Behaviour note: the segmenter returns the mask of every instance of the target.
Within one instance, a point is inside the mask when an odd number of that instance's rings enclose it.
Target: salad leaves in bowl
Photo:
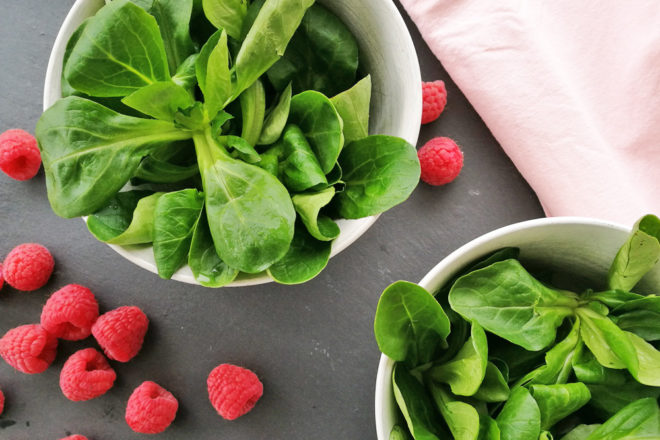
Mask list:
[[[287,285],[304,282],[319,274],[332,256],[356,240],[375,220],[379,214],[406,200],[418,183],[420,170],[415,148],[421,110],[419,68],[407,29],[390,0],[359,2],[316,2],[312,0],[111,0],[77,0],[57,38],[47,73],[44,107],[36,132],[44,164],[49,200],[55,213],[66,218],[84,216],[91,233],[132,261],[164,277],[215,287],[254,284],[273,280]]]
[[[522,440],[586,440],[642,438],[660,438],[660,352],[657,345],[660,338],[659,300],[660,272],[660,219],[648,214],[631,229],[595,219],[565,217],[541,219],[515,224],[479,237],[444,258],[418,285],[400,280],[384,290],[378,305],[374,326],[375,336],[382,353],[376,385],[376,422],[378,439],[471,440],[511,439]]]

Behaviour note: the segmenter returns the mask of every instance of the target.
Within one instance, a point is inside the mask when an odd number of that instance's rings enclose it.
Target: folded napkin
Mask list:
[[[630,225],[645,213],[660,214],[660,0],[564,0],[542,1],[516,0],[401,0],[426,41],[538,196],[548,216],[573,215],[595,217]]]

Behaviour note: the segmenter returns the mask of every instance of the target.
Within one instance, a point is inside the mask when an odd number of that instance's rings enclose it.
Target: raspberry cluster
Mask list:
[[[80,349],[65,361],[60,373],[59,383],[63,395],[71,401],[86,401],[102,396],[114,386],[117,375],[106,357],[113,361],[128,362],[140,352],[150,321],[140,308],[126,305],[100,315],[98,302],[90,289],[77,284],[69,284],[53,293],[43,307],[39,324],[27,324],[8,330],[0,340],[0,356],[11,366],[22,373],[37,374],[46,370],[55,359],[59,340],[80,341],[92,335],[105,354],[93,348]],[[220,416],[228,420],[234,420],[250,411],[263,394],[263,384],[252,371],[230,364],[220,364],[210,373],[207,380],[209,400]],[[179,403],[173,395],[155,382],[147,381],[136,388],[128,400],[125,417],[126,422],[135,432],[149,434],[162,433],[175,419]],[[30,291],[42,288],[48,281],[54,268],[54,259],[46,248],[37,244],[29,243],[18,246],[11,251],[0,268],[0,289],[5,279],[10,286],[23,291]],[[83,435],[72,435],[60,440],[87,440]],[[4,408],[4,394],[0,390],[0,415]]]
[[[455,142],[447,137],[435,137],[417,151],[421,169],[421,179],[428,184],[436,186],[452,182],[461,172],[463,165],[463,153]],[[444,110],[447,103],[447,92],[443,81],[422,82],[423,105],[422,124],[427,124],[438,119]]]

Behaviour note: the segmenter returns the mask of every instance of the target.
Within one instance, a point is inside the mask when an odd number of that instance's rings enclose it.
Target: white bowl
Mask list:
[[[560,217],[533,220],[510,225],[481,236],[461,247],[445,258],[422,279],[419,284],[430,292],[435,292],[451,279],[453,275],[469,264],[502,247],[518,247],[521,251],[520,258],[523,262],[537,266],[541,264],[547,269],[577,276],[584,281],[592,281],[594,288],[603,287],[611,263],[618,250],[628,237],[631,229],[617,224],[593,219],[574,217]],[[391,380],[394,361],[382,354],[379,365],[375,393],[375,415],[378,440],[388,440],[391,430],[398,420],[396,403],[393,393]],[[641,288],[636,290],[644,291],[646,286],[655,286],[656,291],[660,281],[660,264],[642,280]]]
[[[419,135],[422,105],[420,69],[414,46],[405,24],[392,0],[320,0],[320,2],[337,14],[352,31],[360,44],[361,58],[366,70],[372,77],[373,88],[370,124],[372,133],[398,136],[415,145]],[[95,14],[104,4],[104,0],[77,0],[65,20],[57,36],[50,58],[45,82],[43,107],[45,111],[61,97],[61,79],[63,55],[69,38],[84,19]],[[362,235],[376,220],[378,215],[357,220],[338,220],[341,234],[333,243],[331,257],[345,249]],[[128,260],[149,271],[157,273],[156,266],[151,247],[125,247],[109,245],[117,252]],[[242,276],[229,286],[244,286],[260,284],[272,281],[270,277],[264,274]],[[171,278],[191,284],[198,284],[188,266],[184,266]]]

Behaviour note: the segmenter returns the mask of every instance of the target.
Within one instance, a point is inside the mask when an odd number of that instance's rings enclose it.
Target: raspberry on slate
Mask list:
[[[127,362],[135,356],[141,349],[145,335],[147,331],[149,322],[147,317],[138,307],[132,306],[123,306],[101,315],[96,321],[92,327],[92,333],[96,340],[110,359],[122,362]]]
[[[250,370],[230,364],[221,364],[210,373],[207,380],[207,384],[210,401],[220,416],[228,420],[233,420],[247,413],[252,409],[263,394],[263,385],[256,375]]]
[[[127,423],[132,430],[139,433],[150,434],[156,434],[164,431],[174,421],[178,407],[178,401],[172,394],[154,382],[150,381],[146,381],[136,388],[129,398],[126,410],[125,418]]]
[[[28,374],[36,374],[45,371],[53,361],[56,355],[57,339],[37,324],[30,325],[25,325],[9,330],[0,340],[0,356],[10,365],[19,371]]]
[[[61,440],[88,440],[87,437],[80,435],[79,435],[75,434],[77,435],[73,435],[60,439]]]
[[[63,393],[69,400],[76,401],[86,401],[100,396],[106,393],[113,385],[116,378],[116,374],[102,354],[93,348],[86,348],[78,351],[69,357],[62,368],[60,376],[60,387]]]
[[[41,245],[33,243],[26,243],[15,247],[7,256],[3,264],[2,270],[4,278],[8,284],[17,289],[23,291],[31,291],[36,290],[42,287],[46,284],[52,273],[54,266],[54,260],[48,249]]]
[[[0,415],[2,414],[4,410],[4,406],[5,400],[4,394],[1,389],[0,392]]]
[[[421,124],[426,124],[435,121],[442,114],[447,102],[447,94],[444,82],[440,80],[436,81],[430,82],[423,82],[422,85],[423,105],[422,118]]]
[[[28,180],[34,177],[37,173],[41,165],[41,157],[35,137],[23,130],[17,129],[12,129],[0,134],[0,169],[13,179],[21,181]]]
[[[420,162],[421,172],[421,179],[425,182],[431,185],[443,185],[451,182],[460,174],[463,164],[463,154],[459,147],[452,139],[445,137],[438,137],[431,140],[418,150],[418,157]]]
[[[50,333],[59,338],[67,340],[82,340],[90,335],[92,326],[100,314],[98,304],[93,294],[88,288],[74,284],[70,284],[55,292],[47,301],[42,311],[41,318],[41,325]]]

